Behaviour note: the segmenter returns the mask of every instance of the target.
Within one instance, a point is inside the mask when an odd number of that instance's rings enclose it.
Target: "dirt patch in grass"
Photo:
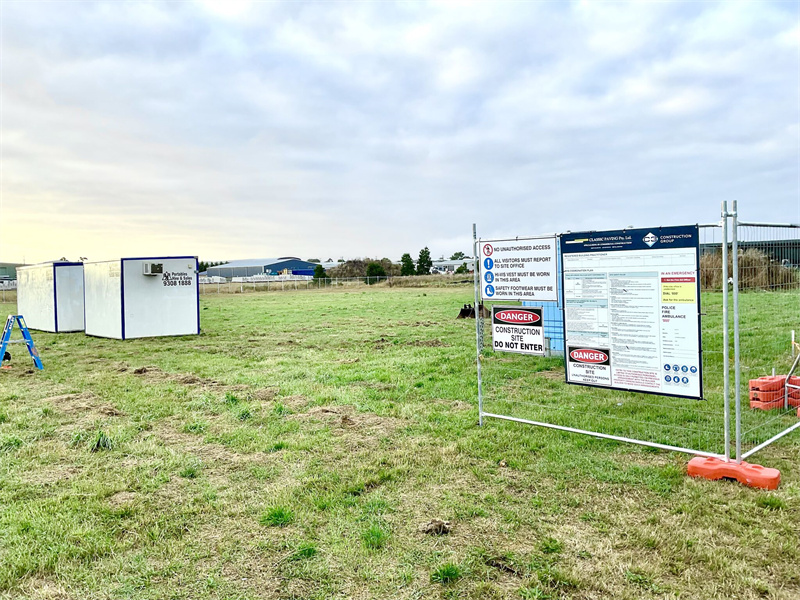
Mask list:
[[[104,403],[97,396],[90,392],[67,394],[45,398],[43,401],[51,404],[65,413],[92,416],[110,416],[115,417],[124,415],[124,413],[110,404]]]
[[[300,395],[291,395],[287,396],[273,397],[276,402],[282,404],[288,408],[293,412],[300,412],[308,405],[309,400],[306,396]]]
[[[400,326],[415,327],[423,327],[438,326],[439,323],[431,321],[418,321],[413,323],[403,322],[401,321],[396,324]]]
[[[152,434],[166,446],[176,451],[196,455],[206,464],[219,463],[237,463],[246,460],[246,455],[235,452],[223,445],[204,442],[202,438],[194,434],[180,432],[169,426],[154,428]]]
[[[395,389],[397,385],[382,382],[362,381],[355,381],[350,383],[350,385],[385,391]]]
[[[121,491],[114,494],[107,499],[110,506],[117,508],[128,505],[132,504],[137,498],[137,494],[135,492],[127,491]]]
[[[436,339],[430,340],[415,340],[405,343],[409,346],[420,347],[450,347],[450,345],[445,343],[440,340]]]
[[[330,425],[333,430],[341,434],[357,434],[368,435],[377,438],[388,435],[403,425],[403,421],[393,417],[383,417],[369,413],[357,413],[355,407],[348,405],[337,405],[335,406],[322,406],[314,407],[305,413],[294,415],[298,420],[313,419],[322,421]]]
[[[61,585],[56,582],[39,577],[33,577],[25,582],[20,589],[24,595],[32,600],[71,600],[78,597],[72,595]]]
[[[172,382],[187,386],[205,389],[210,389],[228,391],[238,391],[247,390],[249,386],[243,385],[228,385],[212,379],[202,378],[196,375],[187,373],[168,373],[155,366],[142,366],[133,370],[133,374],[153,382]]]
[[[275,387],[271,387],[269,388],[260,388],[255,390],[251,392],[252,399],[259,402],[268,402],[274,400],[279,392],[279,388]]]
[[[69,480],[81,472],[81,468],[75,465],[58,464],[54,465],[44,466],[38,469],[33,469],[25,472],[22,476],[22,480],[29,484],[47,486],[52,485]]]
[[[538,371],[534,375],[550,380],[563,382],[565,378],[563,367],[562,369],[550,370]]]

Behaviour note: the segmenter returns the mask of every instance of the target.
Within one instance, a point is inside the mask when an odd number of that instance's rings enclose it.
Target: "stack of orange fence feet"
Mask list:
[[[750,408],[764,410],[783,408],[785,403],[787,376],[765,376],[749,381]],[[788,404],[792,407],[800,407],[800,387],[792,387],[800,385],[800,377],[793,376],[789,379],[788,398]],[[800,408],[797,415],[800,416]]]

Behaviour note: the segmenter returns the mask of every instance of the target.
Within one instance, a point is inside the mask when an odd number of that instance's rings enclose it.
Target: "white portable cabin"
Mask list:
[[[134,338],[199,334],[200,329],[198,261],[196,257],[185,256],[181,257],[161,257],[127,258],[102,262],[84,263],[86,322],[86,335],[126,340]]]
[[[33,265],[17,267],[17,310],[25,319],[27,326],[33,329],[50,332],[78,332],[84,330],[84,289],[83,262],[50,262]]]

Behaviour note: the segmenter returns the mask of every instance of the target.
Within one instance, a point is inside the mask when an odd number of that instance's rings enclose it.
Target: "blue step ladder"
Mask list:
[[[5,354],[8,344],[25,343],[29,353],[37,369],[42,370],[44,368],[38,352],[22,315],[8,315],[3,331],[2,337],[0,340],[0,363]],[[23,336],[23,340],[10,340],[12,331],[14,327],[15,321]]]

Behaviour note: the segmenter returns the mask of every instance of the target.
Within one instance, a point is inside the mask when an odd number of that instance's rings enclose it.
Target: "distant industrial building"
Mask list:
[[[295,257],[282,257],[278,258],[250,259],[233,261],[220,265],[209,267],[206,272],[207,277],[223,277],[227,278],[238,277],[249,277],[255,275],[278,275],[282,274],[305,275],[312,275],[317,264]]]
[[[475,265],[473,257],[466,257],[458,260],[434,260],[432,265],[431,272],[441,274],[452,274],[463,265],[466,265],[466,267],[469,272],[473,272]]]

